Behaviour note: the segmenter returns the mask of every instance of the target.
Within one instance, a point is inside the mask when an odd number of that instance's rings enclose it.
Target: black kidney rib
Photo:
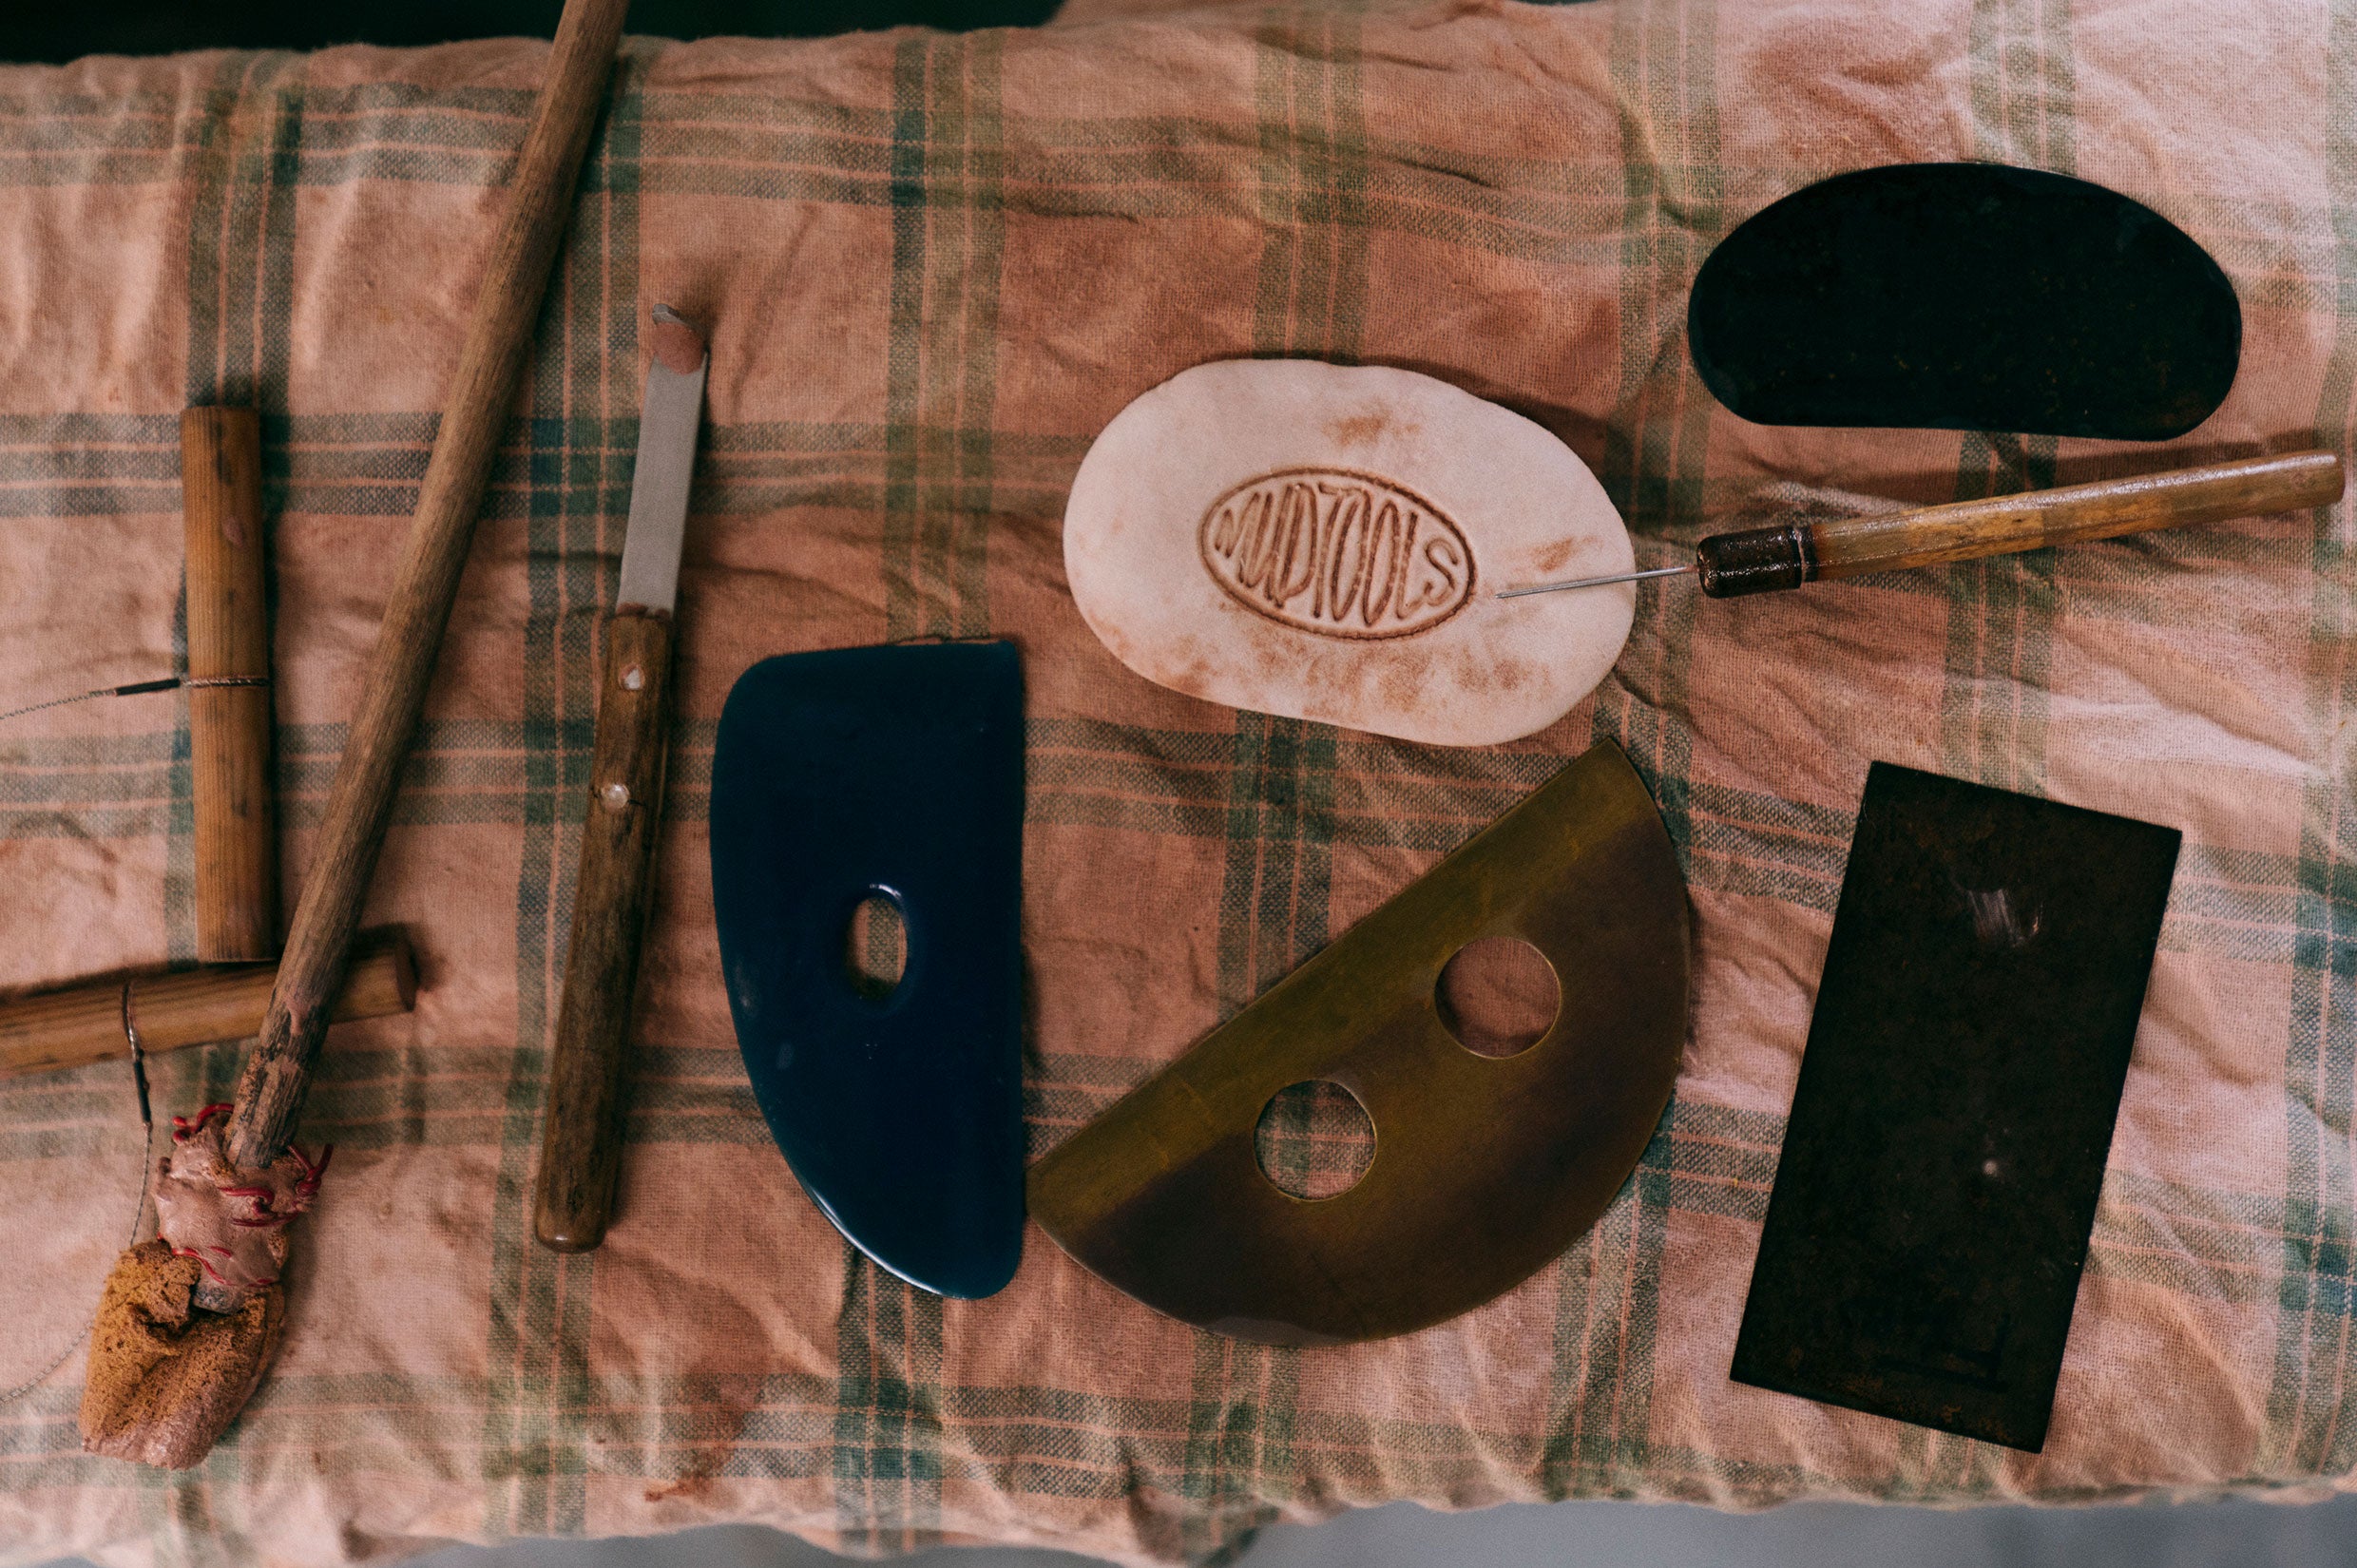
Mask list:
[[[1700,268],[1689,304],[1689,346],[1703,381],[1734,414],[1760,424],[1965,429],[2161,441],[2194,429],[2227,397],[2238,366],[2242,316],[2232,284],[2213,258],[2182,230],[2143,204],[2082,180],[1988,163],[1923,163],[1856,171],[1812,184],[1766,207],[1733,231]]]

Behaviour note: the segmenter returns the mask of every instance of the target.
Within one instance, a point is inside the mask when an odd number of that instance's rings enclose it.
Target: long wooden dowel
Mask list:
[[[129,987],[129,1013],[144,1050],[151,1054],[251,1036],[262,1022],[278,968],[268,963],[242,966],[220,966],[108,980],[0,1001],[0,1079],[128,1057],[124,991]],[[332,1017],[335,1023],[410,1011],[416,992],[413,963],[408,942],[396,927],[359,934]]]
[[[259,413],[249,408],[200,407],[182,411],[182,463],[185,547],[187,670],[194,827],[194,895],[197,957],[209,965],[269,960],[278,952],[277,836],[271,774],[273,717],[260,492]]]
[[[604,91],[628,0],[566,0],[535,116],[524,144],[421,489],[405,560],[388,603],[289,933],[271,1003],[239,1086],[225,1152],[240,1169],[261,1168],[282,1153],[297,1127],[316,1055],[390,814],[398,770],[416,725],[546,283],[570,212],[576,179]]]

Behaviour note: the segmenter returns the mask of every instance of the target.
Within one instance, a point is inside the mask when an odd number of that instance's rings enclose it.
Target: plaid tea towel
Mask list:
[[[407,926],[424,969],[415,1014],[336,1030],[303,1130],[342,1149],[298,1243],[285,1348],[263,1391],[201,1469],[166,1476],[80,1453],[80,1355],[0,1411],[0,1552],[175,1564],[385,1560],[445,1541],[762,1521],[857,1551],[961,1539],[1042,1542],[1139,1561],[1214,1560],[1263,1522],[1404,1497],[1449,1507],[1583,1494],[1754,1505],[1793,1498],[2083,1501],[2146,1488],[2339,1488],[2357,1461],[2351,1132],[2357,1068],[2357,599],[2346,507],[1726,602],[1648,588],[1616,673],[1562,724],[1512,747],[1446,752],[1214,707],[1139,681],[1086,632],[1061,582],[1063,496],[1091,436],[1137,392],[1206,359],[1280,354],[1414,367],[1541,420],[1598,470],[1652,565],[1777,507],[1919,504],[2349,438],[2357,390],[2357,14],[2299,0],[1621,1],[1559,10],[1496,1],[1143,11],[1112,1],[1036,31],[626,47],[464,584],[367,918]],[[987,1302],[942,1302],[876,1273],[800,1195],[751,1101],[718,977],[704,826],[714,720],[736,676],[778,651],[983,634],[1021,643],[1027,685],[1027,1100],[1035,1150],[1050,1146],[1602,736],[1622,743],[1658,796],[1690,880],[1698,937],[1695,1026],[1674,1106],[1616,1207],[1556,1264],[1490,1307],[1418,1335],[1343,1350],[1239,1345],[1151,1315],[1032,1235],[1015,1284]],[[254,401],[265,414],[286,875],[299,882],[546,47],[512,40],[424,50],[181,56],[0,73],[0,705],[169,672],[182,656],[177,413],[188,402]],[[2186,833],[2046,1451],[2031,1457],[1729,1383],[1726,1372],[1866,766],[1878,757],[2175,825]],[[1972,157],[2075,173],[2145,200],[2212,249],[2244,301],[2245,363],[2228,405],[2169,450],[1970,434],[1750,428],[1715,408],[1685,356],[1685,292],[1709,247],[1770,200],[1846,168]],[[672,783],[642,991],[623,1214],[603,1251],[559,1258],[530,1242],[527,1191],[592,729],[598,628],[615,588],[650,303],[712,323],[709,422],[685,563]],[[0,728],[0,979],[22,987],[193,956],[185,704],[166,694],[42,713]],[[80,1332],[126,1228],[142,1157],[126,1068],[118,1062],[1,1083],[0,1384],[32,1376]],[[1279,1116],[1277,1163],[1312,1175],[1355,1152],[1311,1100]],[[160,1111],[223,1097],[238,1046],[158,1060]]]

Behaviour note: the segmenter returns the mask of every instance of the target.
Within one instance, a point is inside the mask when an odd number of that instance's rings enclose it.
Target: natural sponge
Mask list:
[[[193,1257],[175,1257],[166,1242],[155,1238],[124,1252],[106,1282],[93,1327],[80,1421],[86,1450],[173,1469],[196,1465],[251,1396],[277,1348],[284,1319],[284,1289],[275,1283],[257,1291],[231,1311],[220,1313],[199,1310],[191,1300],[202,1270]]]

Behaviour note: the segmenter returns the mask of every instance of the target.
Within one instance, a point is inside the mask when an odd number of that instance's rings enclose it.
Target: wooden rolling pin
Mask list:
[[[269,1008],[237,1089],[225,1153],[240,1170],[261,1170],[282,1154],[293,1137],[392,807],[398,772],[415,729],[544,293],[572,206],[574,186],[604,93],[628,0],[566,0],[533,120],[521,151],[424,478],[404,558],[385,610],[290,929]]]
[[[150,1054],[251,1036],[261,1023],[278,968],[268,963],[238,967],[211,967],[111,980],[0,1001],[0,1079],[129,1056],[125,1026],[125,1005],[144,1050]],[[332,1016],[338,1022],[405,1013],[414,1005],[415,975],[411,949],[399,928],[384,928],[360,935]]]
[[[1699,542],[1693,564],[1595,578],[1503,589],[1498,597],[1508,598],[1672,576],[1695,575],[1706,596],[1724,598],[1799,587],[1806,583],[2014,553],[2155,529],[2200,525],[2332,505],[2344,494],[2343,463],[2332,451],[2308,450],[1846,520],[1806,521],[1710,536]]]
[[[182,464],[185,541],[187,666],[194,823],[196,956],[207,964],[249,963],[273,958],[278,950],[278,890],[272,777],[273,707],[260,499],[259,413],[246,408],[197,407],[182,411]]]

